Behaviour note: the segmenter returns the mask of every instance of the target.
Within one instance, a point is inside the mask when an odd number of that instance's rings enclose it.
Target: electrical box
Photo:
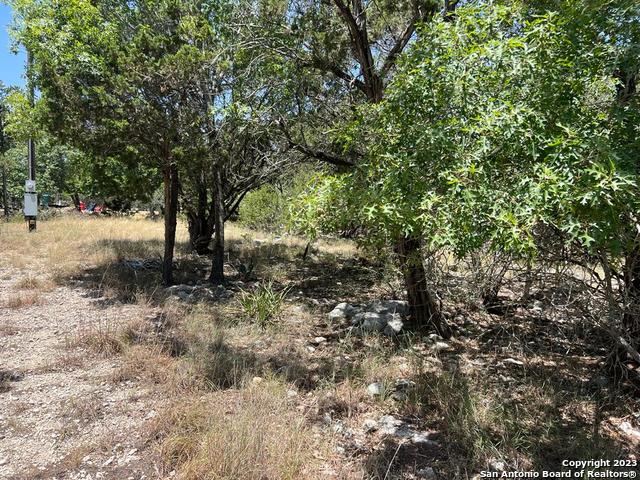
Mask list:
[[[38,209],[38,199],[36,193],[24,193],[24,215],[28,217],[36,217]]]
[[[30,193],[36,193],[36,184],[35,180],[26,180],[25,183],[25,192]]]

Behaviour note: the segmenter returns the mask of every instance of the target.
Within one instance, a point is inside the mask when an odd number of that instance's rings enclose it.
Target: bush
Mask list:
[[[281,180],[277,187],[270,184],[264,185],[258,189],[247,194],[240,205],[239,210],[239,222],[249,228],[275,231],[285,229],[289,230],[298,213],[299,203],[299,197],[308,193],[310,184],[317,182],[318,178],[322,178],[322,173],[307,167],[293,172]]]
[[[284,194],[272,185],[264,185],[258,189],[247,194],[240,205],[239,210],[239,220],[241,224],[249,228],[265,230],[276,230],[282,227],[285,223],[285,199]]]

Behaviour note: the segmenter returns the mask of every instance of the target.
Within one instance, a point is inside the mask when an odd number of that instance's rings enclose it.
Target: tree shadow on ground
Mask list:
[[[371,264],[363,260],[346,260],[334,255],[319,253],[303,259],[298,248],[284,244],[247,245],[242,240],[230,240],[225,265],[225,274],[228,282],[271,279],[277,270],[284,272],[282,284],[306,300],[321,299],[331,303],[335,299],[363,298],[375,283],[377,273]],[[87,295],[99,299],[106,307],[116,301],[124,303],[144,302],[154,306],[160,306],[167,296],[162,283],[162,257],[163,241],[155,239],[149,240],[99,240],[92,248],[106,250],[114,260],[87,267],[77,274],[62,278],[63,282],[73,281],[87,290]],[[211,256],[200,256],[190,252],[188,241],[177,244],[174,265],[174,284],[206,284],[211,264]],[[249,279],[243,268],[256,273]]]
[[[262,279],[282,277],[293,292],[300,292],[306,299],[340,301],[353,301],[354,298],[361,299],[370,294],[371,288],[378,282],[381,275],[381,266],[363,258],[348,258],[314,249],[310,254],[305,257],[303,248],[281,243],[263,243],[256,245],[248,245],[242,240],[229,241],[229,263],[250,266],[256,277]]]
[[[99,303],[107,306],[116,301],[124,303],[144,302],[155,306],[159,305],[166,297],[162,283],[162,261],[163,241],[153,239],[151,240],[98,240],[93,248],[103,249],[112,254],[113,260],[85,268],[80,274],[62,280],[72,280],[87,290],[87,296],[101,299]],[[204,278],[210,261],[205,257],[187,254],[189,247],[188,243],[182,242],[176,246],[177,255],[174,261],[174,273],[175,283],[193,283]]]

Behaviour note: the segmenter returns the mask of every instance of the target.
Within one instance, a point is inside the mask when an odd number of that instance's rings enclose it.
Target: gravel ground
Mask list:
[[[158,478],[149,450],[145,444],[145,425],[161,406],[162,398],[136,382],[113,383],[111,375],[121,364],[118,357],[103,358],[78,346],[73,347],[73,341],[83,329],[109,328],[149,313],[145,307],[134,305],[110,304],[99,298],[93,298],[79,285],[73,288],[61,287],[40,295],[35,305],[17,307],[9,302],[11,298],[32,293],[17,289],[16,282],[22,275],[20,271],[0,269],[0,373],[5,379],[4,385],[0,384],[0,479],[18,478],[119,479]]]

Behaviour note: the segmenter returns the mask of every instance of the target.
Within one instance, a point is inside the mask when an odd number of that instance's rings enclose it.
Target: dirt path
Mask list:
[[[155,416],[162,400],[136,381],[114,382],[111,378],[122,360],[116,356],[102,357],[74,343],[84,331],[99,331],[147,314],[149,310],[137,305],[108,304],[98,298],[91,298],[83,287],[58,287],[36,296],[28,290],[18,288],[17,282],[24,277],[17,270],[0,269],[0,373],[6,380],[0,384],[0,478],[134,479],[159,477],[144,443],[145,424]]]

